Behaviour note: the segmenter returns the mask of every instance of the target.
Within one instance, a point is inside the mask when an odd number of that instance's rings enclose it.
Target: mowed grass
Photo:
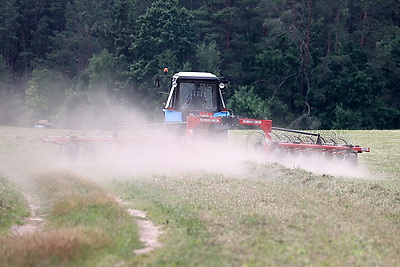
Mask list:
[[[128,213],[117,202],[115,198],[109,195],[91,181],[74,173],[57,171],[59,172],[43,174],[32,177],[30,182],[32,187],[31,193],[35,192],[43,201],[42,205],[47,213],[46,218],[48,222],[46,228],[20,236],[6,235],[0,237],[0,266],[55,266],[59,265],[74,266],[109,266],[115,264],[120,264],[134,255],[133,251],[142,246],[138,236],[136,223]]]
[[[364,178],[338,177],[327,175],[317,175],[298,169],[287,169],[275,164],[267,164],[247,162],[248,172],[241,175],[232,175],[204,172],[188,172],[177,175],[167,175],[127,176],[114,180],[113,185],[117,193],[136,205],[140,209],[147,210],[151,218],[164,225],[168,230],[164,238],[165,245],[144,261],[148,265],[211,266],[287,266],[300,265],[333,266],[398,266],[400,262],[400,224],[399,149],[400,131],[346,131],[344,135],[362,146],[370,146],[373,152],[360,154],[359,163],[369,174]]]
[[[179,177],[164,176],[132,177],[124,182],[119,181],[114,183],[119,194],[123,195],[141,209],[147,210],[152,218],[166,226],[168,230],[165,239],[165,247],[154,253],[148,264],[157,264],[218,266],[245,265],[255,266],[282,265],[322,265],[395,266],[400,263],[400,241],[396,238],[400,233],[400,196],[398,191],[386,189],[375,183],[359,181],[349,181],[327,176],[318,176],[299,170],[289,170],[269,164],[256,167],[254,176],[236,177],[212,174],[190,174]]]
[[[317,175],[298,169],[287,169],[275,164],[267,164],[252,162],[243,163],[249,171],[237,175],[206,171],[182,171],[178,173],[160,175],[127,173],[127,168],[123,173],[103,173],[101,188],[95,183],[97,176],[90,176],[90,181],[74,172],[49,173],[32,176],[33,184],[42,197],[47,208],[49,224],[45,229],[32,235],[15,239],[3,235],[0,239],[1,260],[6,258],[22,265],[49,265],[53,264],[99,266],[121,265],[202,266],[290,266],[294,265],[341,266],[400,266],[400,220],[399,143],[400,131],[343,131],[354,144],[371,147],[371,153],[360,154],[359,163],[369,172],[365,178],[338,177],[327,175]],[[57,152],[56,148],[32,140],[47,135],[57,135],[58,130],[0,128],[9,141],[0,141],[0,150],[7,161],[0,161],[7,170],[18,168],[15,160],[21,159],[40,169],[50,152]],[[131,219],[122,224],[126,215],[104,191],[104,187],[132,204],[135,209],[146,211],[150,220],[164,227],[165,234],[160,238],[164,246],[147,255],[135,256],[132,251],[139,246],[135,226]],[[29,255],[30,262],[18,262],[22,254]],[[97,173],[108,166],[95,166]],[[38,156],[27,159],[21,155]],[[54,243],[52,252],[47,246]]]
[[[400,130],[372,130],[366,131],[359,130],[355,131],[345,131],[345,135],[355,144],[371,148],[371,152],[360,155],[360,163],[365,166],[370,172],[372,177],[378,179],[382,179],[394,186],[400,185]]]

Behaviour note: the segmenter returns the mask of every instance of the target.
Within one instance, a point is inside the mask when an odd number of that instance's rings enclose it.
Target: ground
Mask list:
[[[317,169],[301,170],[299,165],[283,166],[277,163],[245,159],[233,153],[221,154],[214,150],[212,158],[199,148],[197,155],[178,158],[181,164],[176,166],[172,151],[162,151],[161,157],[144,153],[138,158],[128,155],[110,154],[106,155],[84,154],[76,161],[65,160],[56,145],[40,143],[40,139],[47,135],[61,135],[66,133],[55,129],[29,129],[0,127],[0,163],[1,174],[26,193],[21,197],[30,203],[31,216],[16,221],[16,225],[0,237],[0,265],[21,266],[42,264],[50,260],[67,265],[97,266],[101,264],[116,265],[217,265],[221,266],[244,265],[328,265],[397,266],[400,262],[400,241],[392,237],[400,235],[400,165],[400,146],[399,131],[349,131],[343,133],[360,144],[371,147],[371,152],[360,155],[358,169],[341,170],[338,165],[328,168],[319,161],[308,165]],[[29,255],[24,263],[18,256],[22,253]],[[151,229],[152,235],[144,235],[146,227]]]

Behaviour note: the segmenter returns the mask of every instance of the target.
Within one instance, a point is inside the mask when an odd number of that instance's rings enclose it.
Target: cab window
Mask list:
[[[196,109],[209,110],[213,110],[217,109],[216,90],[216,83],[196,82],[180,82],[179,95],[179,107],[183,109]]]

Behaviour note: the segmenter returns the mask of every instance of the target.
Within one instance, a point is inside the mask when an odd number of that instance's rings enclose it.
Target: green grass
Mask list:
[[[398,266],[400,262],[400,196],[400,131],[342,131],[352,143],[371,148],[371,152],[359,154],[359,163],[367,175],[363,178],[317,175],[298,169],[286,169],[277,164],[245,163],[247,171],[239,175],[210,172],[181,171],[174,174],[136,174],[135,170],[112,168],[111,173],[106,163],[83,169],[78,163],[74,172],[64,171],[42,172],[54,168],[52,158],[57,152],[57,146],[31,141],[43,136],[63,134],[60,130],[26,129],[0,127],[0,132],[5,138],[0,139],[0,167],[8,176],[29,178],[26,186],[34,192],[40,192],[48,215],[49,224],[45,231],[15,240],[4,235],[0,237],[0,249],[12,245],[14,254],[7,254],[9,260],[16,262],[24,252],[33,260],[24,265],[56,263],[67,265],[108,266],[119,263],[123,265],[200,266],[291,266],[295,265],[340,266]],[[137,227],[129,216],[107,194],[107,190],[131,203],[133,208],[147,212],[150,220],[163,227],[164,233],[161,238],[162,247],[147,255],[134,256],[133,249],[140,247],[137,236]],[[52,254],[46,254],[48,243],[56,249]],[[19,168],[22,161],[25,168]]]
[[[337,177],[326,175],[317,175],[297,169],[286,169],[274,164],[248,163],[249,173],[235,176],[217,173],[183,173],[179,175],[133,175],[118,179],[112,183],[117,193],[136,204],[137,208],[147,210],[152,218],[167,228],[169,233],[164,237],[165,246],[146,259],[145,264],[161,264],[207,266],[212,265],[224,266],[239,265],[259,266],[304,265],[316,265],[397,266],[400,262],[400,241],[396,238],[400,233],[400,183],[399,179],[400,131],[344,131],[343,134],[355,144],[371,148],[372,152],[359,154],[359,163],[367,172],[366,178]]]
[[[85,178],[70,172],[53,172],[32,177],[33,192],[38,194],[46,207],[48,224],[45,229],[19,237],[7,236],[0,238],[0,266],[7,266],[62,265],[105,266],[120,263],[132,257],[134,250],[143,246],[138,238],[138,229],[134,220],[117,202],[114,198],[110,196],[95,184]],[[23,259],[17,255],[26,255]]]
[[[22,218],[29,216],[29,209],[27,204],[20,190],[0,173],[0,233],[5,233],[13,225],[21,223]]]
[[[386,189],[374,183],[359,181],[349,181],[327,176],[318,176],[299,170],[287,170],[277,166],[268,164],[259,167],[257,173],[252,176],[236,177],[210,174],[206,175],[193,174],[186,177],[155,176],[151,177],[131,177],[124,182],[114,182],[117,192],[136,204],[142,209],[148,210],[153,219],[166,225],[169,232],[165,239],[165,247],[156,252],[148,263],[155,264],[170,263],[178,265],[225,265],[251,265],[255,266],[276,265],[373,265],[392,266],[400,262],[400,242],[394,237],[400,235],[400,200],[398,191]]]
[[[360,157],[361,164],[365,165],[371,171],[372,177],[385,180],[388,182],[396,182],[398,186],[400,183],[400,130],[375,130],[363,131],[360,130],[356,131],[345,131],[346,135],[356,144],[371,148],[371,153],[363,153]]]

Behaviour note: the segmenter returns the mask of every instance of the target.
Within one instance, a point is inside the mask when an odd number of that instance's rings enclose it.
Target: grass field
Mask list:
[[[16,186],[3,176],[2,172],[0,175],[0,234],[8,231],[11,226],[21,223],[21,219],[29,215],[28,206],[20,190]]]
[[[89,266],[131,265],[198,266],[285,266],[300,265],[333,266],[400,266],[400,195],[400,131],[343,131],[344,135],[354,143],[371,147],[371,152],[360,155],[359,162],[363,175],[358,177],[319,175],[296,168],[284,168],[278,164],[249,161],[232,163],[241,167],[239,172],[205,168],[189,169],[183,168],[173,171],[169,168],[162,169],[158,166],[144,170],[130,158],[119,161],[90,161],[69,163],[57,160],[60,156],[56,146],[39,142],[42,136],[65,134],[66,130],[26,129],[0,127],[0,168],[3,177],[25,191],[40,196],[43,211],[48,222],[44,229],[33,234],[19,237],[7,235],[4,230],[0,238],[0,265],[17,266],[62,264],[68,266],[84,265]],[[165,233],[161,236],[162,247],[149,254],[135,255],[133,251],[141,246],[135,222],[115,201],[110,194],[120,197],[133,208],[147,212],[149,219],[162,227]],[[17,192],[10,198],[19,200],[6,205],[24,206],[23,195]],[[22,262],[19,256],[22,252],[29,256]],[[3,229],[11,226],[2,222]]]

